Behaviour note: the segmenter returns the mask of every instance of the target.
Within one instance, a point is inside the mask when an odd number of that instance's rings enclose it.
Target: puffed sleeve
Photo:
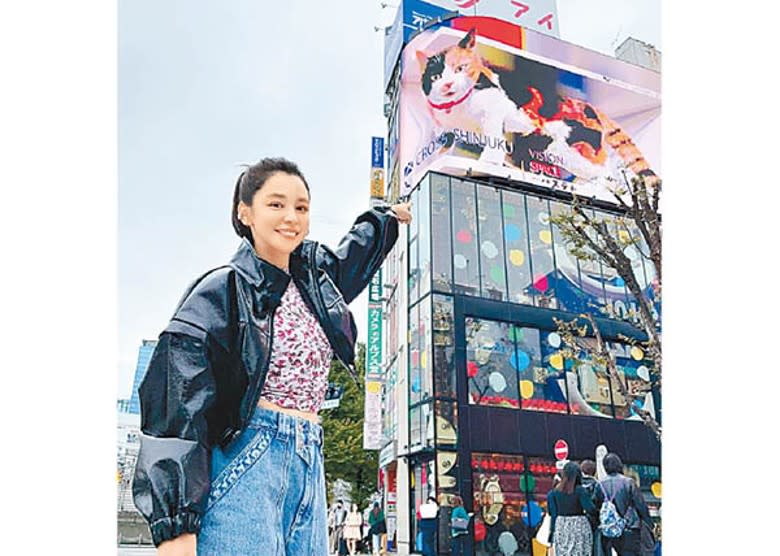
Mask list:
[[[224,280],[211,279],[200,284],[179,305],[174,316],[161,334],[139,389],[141,412],[141,437],[133,484],[134,504],[148,522],[155,545],[185,533],[198,533],[210,486],[210,447],[207,414],[216,401],[215,366],[223,365],[224,351],[207,326],[219,322],[225,305]]]
[[[320,244],[318,255],[318,266],[326,271],[334,281],[344,297],[347,304],[353,301],[369,283],[372,277],[379,268],[398,238],[398,223],[389,206],[379,206],[366,211],[358,217],[350,230],[334,250]]]

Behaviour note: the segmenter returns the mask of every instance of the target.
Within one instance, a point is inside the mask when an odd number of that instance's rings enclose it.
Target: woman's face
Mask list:
[[[255,248],[261,257],[278,266],[287,266],[289,259],[289,255],[303,240],[309,231],[309,194],[303,182],[298,176],[276,171],[255,194],[250,206],[240,202],[238,209],[239,219],[251,229]]]

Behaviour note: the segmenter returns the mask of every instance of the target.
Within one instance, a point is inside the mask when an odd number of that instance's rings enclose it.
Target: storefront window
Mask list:
[[[431,296],[427,295],[418,305],[419,309],[419,327],[418,331],[419,345],[419,356],[420,382],[421,388],[420,395],[420,399],[425,400],[433,397],[433,364],[432,331]]]
[[[480,253],[481,285],[481,297],[497,300],[507,300],[507,293],[501,211],[500,195],[498,190],[487,186],[479,186],[478,194],[479,249]]]
[[[506,264],[509,292],[509,300],[515,303],[532,304],[532,298],[528,290],[531,280],[529,248],[526,217],[525,196],[516,192],[502,191],[503,232],[506,249]]]
[[[550,220],[550,208],[547,200],[534,197],[527,195],[526,200],[527,204],[531,261],[531,266],[533,274],[532,282],[528,293],[534,296],[534,304],[540,307],[557,308],[557,303],[555,295],[555,284],[552,228]]]
[[[420,231],[419,220],[420,188],[416,188],[411,194],[410,199],[412,206],[412,221],[409,227],[409,261],[408,265],[409,271],[408,279],[409,299],[410,303],[414,303],[419,298],[420,290],[419,284],[421,271],[419,261],[419,235]],[[429,180],[427,176],[423,180],[425,181]],[[427,235],[427,231],[423,232]]]
[[[572,371],[567,376],[571,412],[572,414],[612,418],[610,382],[606,367],[593,361],[591,354],[596,352],[596,341],[591,338],[581,338],[576,341],[581,348],[573,361]]]
[[[423,297],[430,291],[431,285],[431,237],[430,232],[431,228],[430,207],[430,180],[432,176],[428,175],[421,183],[416,216],[418,220],[417,231],[418,255],[419,297]]]
[[[457,402],[439,401],[435,401],[436,413],[436,439],[437,445],[452,448],[457,447],[458,437]]]
[[[423,380],[420,363],[420,355],[422,340],[420,330],[420,304],[416,304],[410,311],[409,320],[409,360],[409,376],[410,404],[414,404],[418,402],[422,399],[423,385]]]
[[[453,178],[451,179],[453,238],[453,254],[454,292],[469,295],[478,295],[480,290],[479,275],[479,263],[477,245],[477,230],[475,188],[475,183]]]
[[[515,354],[514,345],[509,336],[510,325],[502,322],[471,318],[466,318],[467,362],[467,372],[469,388],[469,404],[505,407],[519,407],[517,372],[512,364]]]
[[[457,398],[456,379],[456,372],[454,358],[454,310],[452,298],[448,296],[433,294],[433,317],[432,328],[433,344],[435,393],[436,397]]]
[[[432,278],[433,282],[433,288],[438,291],[447,292],[452,292],[452,238],[450,208],[450,194],[449,177],[435,174],[431,174],[431,238],[433,246],[432,262],[433,266]]]
[[[573,361],[567,361],[562,352],[562,341],[558,332],[542,332],[541,351],[544,374],[544,383],[543,390],[545,402],[542,409],[549,412],[568,413],[566,377],[566,370],[573,367]]]
[[[522,456],[513,455],[474,453],[471,460],[474,509],[474,537],[476,554],[480,556],[491,556],[495,554],[531,555],[531,541],[541,521],[541,511],[532,512],[531,526],[524,516],[528,516],[528,502],[524,477],[525,467]]]
[[[553,224],[552,228],[553,234],[553,248],[556,269],[555,278],[555,292],[560,309],[573,312],[582,312],[587,311],[587,299],[580,287],[579,265],[576,257],[569,252],[570,245],[566,243],[558,226]],[[568,215],[571,211],[571,206],[558,201],[550,201],[550,211],[553,218],[560,215]]]
[[[602,316],[606,306],[606,296],[604,288],[604,279],[601,264],[598,259],[592,260],[583,258],[579,260],[580,272],[580,287],[584,296],[587,298],[587,307],[586,311],[597,316]],[[594,211],[590,210],[584,210],[591,218],[595,217]]]

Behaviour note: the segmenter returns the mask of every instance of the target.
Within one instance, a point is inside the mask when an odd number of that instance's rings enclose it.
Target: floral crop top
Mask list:
[[[261,398],[282,407],[309,412],[318,412],[324,400],[328,385],[328,375],[333,352],[329,342],[319,322],[306,305],[297,288],[291,280],[274,315],[273,322],[273,338],[271,359]]]

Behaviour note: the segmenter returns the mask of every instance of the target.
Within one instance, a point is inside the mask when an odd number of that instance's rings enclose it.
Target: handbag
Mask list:
[[[539,543],[548,547],[552,544],[549,539],[550,534],[551,522],[551,518],[548,512],[544,517],[541,525],[536,533],[535,538]]]
[[[451,520],[451,528],[457,531],[467,531],[469,527],[470,518],[454,517]]]

